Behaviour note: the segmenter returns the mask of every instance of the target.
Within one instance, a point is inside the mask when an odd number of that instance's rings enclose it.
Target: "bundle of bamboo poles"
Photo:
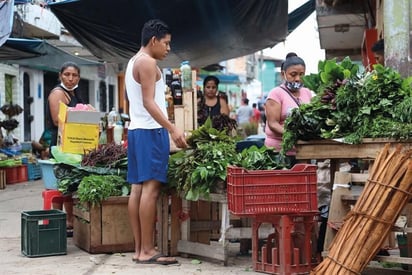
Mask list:
[[[324,259],[318,266],[311,271],[311,275],[347,275],[360,274],[380,249],[400,213],[411,196],[412,186],[412,172],[411,151],[402,151],[402,145],[397,145],[393,151],[389,143],[384,146],[378,155],[369,174],[369,178],[365,184],[364,189],[354,207],[345,218],[343,226],[341,227],[330,246],[328,255]]]

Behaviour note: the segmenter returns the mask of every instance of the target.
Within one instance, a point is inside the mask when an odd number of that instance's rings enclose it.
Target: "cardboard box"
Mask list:
[[[61,148],[62,151],[68,153],[83,154],[84,150],[93,149],[98,146],[99,136],[99,123],[102,116],[102,112],[92,111],[71,111],[64,103],[60,103],[58,116],[59,120],[58,140],[57,143]]]
[[[90,253],[109,253],[130,252],[134,251],[134,242],[133,235],[129,220],[128,211],[128,196],[112,196],[98,204],[93,206],[89,203],[80,205],[77,199],[74,200],[75,205],[73,210],[74,216],[74,230],[73,241],[76,246]]]

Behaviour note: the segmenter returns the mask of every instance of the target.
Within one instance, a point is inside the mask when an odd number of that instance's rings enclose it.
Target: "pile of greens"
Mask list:
[[[80,164],[64,163],[60,162],[54,166],[54,171],[57,181],[59,191],[65,194],[76,192],[81,202],[90,202],[94,204],[99,202],[105,199],[109,196],[128,195],[130,192],[130,185],[126,182],[127,166],[127,151],[122,145],[118,145],[114,143],[102,144],[96,148],[85,153]],[[64,159],[64,156],[59,157]]]
[[[259,148],[255,146],[245,149],[241,152],[237,152],[236,147],[236,142],[240,139],[228,135],[226,129],[221,131],[213,128],[211,120],[208,118],[204,125],[193,131],[187,142],[190,148],[179,151],[171,156],[169,160],[168,179],[168,187],[176,189],[179,193],[183,193],[184,199],[196,201],[200,198],[208,198],[211,193],[215,192],[217,186],[226,185],[227,166],[231,165],[243,167],[252,170],[282,169],[284,166],[278,158],[279,154],[275,153],[272,148],[263,147]]]
[[[380,65],[375,65],[373,70],[360,72],[358,64],[352,63],[349,57],[339,63],[334,59],[319,62],[319,73],[305,76],[303,80],[306,86],[317,94],[309,104],[304,104],[294,110],[285,122],[285,131],[283,137],[282,153],[291,149],[298,140],[342,138],[345,143],[358,144],[365,138],[392,138],[398,140],[412,138],[412,91],[411,87],[412,77],[404,78],[397,72],[391,68]]]

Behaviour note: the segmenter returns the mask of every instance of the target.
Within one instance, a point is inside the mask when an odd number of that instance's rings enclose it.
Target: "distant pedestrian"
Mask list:
[[[253,114],[253,122],[259,125],[259,124],[261,121],[261,113],[257,107],[257,104],[255,103],[252,104]]]
[[[239,126],[241,126],[247,124],[251,122],[253,118],[253,109],[248,104],[250,99],[244,98],[243,97],[241,105],[237,110],[236,115],[237,113],[237,121]]]

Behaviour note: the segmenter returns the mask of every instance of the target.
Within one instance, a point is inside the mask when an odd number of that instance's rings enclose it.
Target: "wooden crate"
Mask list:
[[[90,253],[106,253],[129,252],[134,251],[134,241],[129,219],[127,206],[129,197],[110,197],[101,204],[92,207],[91,204],[80,204],[75,199],[74,212],[74,234],[73,239],[76,246]]]
[[[0,169],[0,189],[5,189],[6,187],[6,170],[4,169]]]

